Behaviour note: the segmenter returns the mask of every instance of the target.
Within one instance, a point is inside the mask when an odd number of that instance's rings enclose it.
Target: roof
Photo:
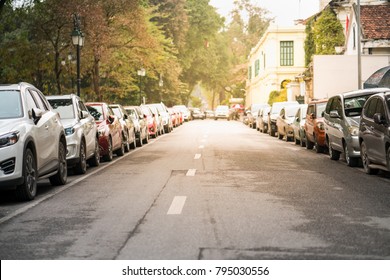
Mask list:
[[[361,13],[361,21],[363,34],[365,39],[377,40],[382,39],[390,39],[390,20],[389,22],[390,14],[390,4],[385,4],[383,5],[364,5],[360,7]]]

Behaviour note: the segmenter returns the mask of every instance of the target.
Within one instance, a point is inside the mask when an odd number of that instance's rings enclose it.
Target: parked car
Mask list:
[[[149,134],[147,122],[147,118],[143,113],[140,107],[138,106],[125,106],[124,109],[125,109],[127,113],[133,121],[134,126],[135,130],[135,134],[136,138],[137,146],[141,147],[143,144],[147,144],[149,141]]]
[[[204,120],[205,118],[205,113],[203,112],[198,108],[191,108],[190,111],[191,111],[192,119],[197,119]]]
[[[254,103],[256,104],[251,104],[251,105],[246,111],[247,118],[247,122],[248,126],[254,129],[256,129],[256,120],[258,116],[259,112],[259,110],[266,107],[270,107],[269,104],[263,103]]]
[[[260,132],[267,133],[268,129],[268,121],[269,113],[271,109],[271,107],[265,107],[261,109],[260,108],[259,113],[256,122],[256,127]]]
[[[162,102],[160,103],[146,104],[146,105],[155,107],[160,118],[163,132],[161,133],[168,133],[172,131],[173,130],[173,126],[170,115],[166,106]]]
[[[144,116],[146,116],[148,131],[150,136],[154,138],[156,138],[157,137],[159,133],[158,128],[157,121],[153,113],[150,108],[144,105],[141,105],[140,108],[141,109]]]
[[[292,125],[293,121],[298,109],[301,108],[299,104],[295,105],[288,105],[282,108],[278,117],[277,118],[276,122],[278,137],[279,139],[283,139],[287,142],[293,139],[293,130]]]
[[[100,163],[100,153],[97,126],[94,119],[81,99],[76,94],[69,94],[71,95],[51,96],[47,96],[48,101],[54,110],[59,113],[62,122],[64,126],[67,145],[67,156],[66,154],[68,168],[73,167],[74,172],[77,174],[82,174],[86,173],[87,167],[87,163],[91,166],[98,166]]]
[[[215,115],[214,111],[212,110],[206,110],[205,113],[206,118],[210,118],[213,119]]]
[[[337,160],[340,158],[340,154],[343,153],[348,166],[357,166],[360,158],[360,146],[358,137],[361,111],[367,99],[372,95],[386,90],[387,89],[376,88],[371,89],[367,89],[338,94],[330,98],[327,103],[324,116],[326,139],[330,157],[333,160]]]
[[[121,104],[112,104],[108,106],[113,110],[114,113],[118,118],[121,124],[122,128],[122,141],[124,142],[125,152],[129,152],[130,149],[135,149],[137,145],[136,140],[135,126],[132,118],[129,117],[126,111]]]
[[[268,131],[269,135],[274,136],[276,136],[277,130],[278,132],[276,121],[279,115],[282,108],[289,105],[295,105],[300,104],[296,101],[284,101],[282,102],[275,102],[272,104],[271,109],[269,113],[268,122]]]
[[[320,100],[316,100],[312,101],[308,104],[306,120],[304,125],[306,146],[307,149],[313,149],[314,146],[316,152],[319,153],[325,151],[326,147],[325,134],[324,120],[323,115],[327,103],[327,99],[322,99]]]
[[[294,137],[294,141],[296,145],[300,145],[301,147],[305,147],[306,143],[304,128],[305,123],[306,119],[306,114],[308,105],[306,104],[302,104],[299,109],[298,109],[293,121],[292,126]]]
[[[191,119],[191,114],[188,108],[186,107],[188,106],[182,105],[176,105],[172,107],[179,110],[180,110],[183,116],[183,120],[186,121],[190,121]]]
[[[99,137],[100,154],[105,161],[112,161],[114,152],[119,156],[123,156],[125,151],[124,143],[122,135],[122,127],[118,118],[114,113],[107,103],[101,102],[87,102],[86,105],[88,110],[95,120],[97,125]]]
[[[148,104],[145,104],[145,106],[149,107],[152,113],[154,118],[155,118],[157,125],[158,134],[161,135],[163,135],[165,132],[163,124],[163,119],[157,108],[152,105]]]
[[[390,88],[389,90],[373,95],[367,100],[363,108],[360,121],[359,132],[359,141],[361,153],[361,157],[364,169],[367,174],[376,174],[379,170],[390,171]]]
[[[35,198],[37,190],[37,180],[45,178],[49,178],[52,185],[64,185],[67,181],[66,138],[64,128],[58,113],[54,111],[44,96],[37,88],[30,84],[22,83],[10,85],[0,85],[0,190],[13,189],[16,195],[19,200],[31,200]]]
[[[229,117],[229,107],[226,105],[218,105],[216,108],[215,112],[214,117],[215,120],[222,119],[228,119]]]

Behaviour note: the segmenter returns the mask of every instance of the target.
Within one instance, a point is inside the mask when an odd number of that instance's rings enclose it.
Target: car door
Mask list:
[[[77,100],[77,104],[76,105],[78,113],[78,115],[82,114],[82,118],[80,118],[80,123],[83,129],[86,143],[86,152],[87,156],[89,156],[94,153],[96,141],[95,142],[96,136],[96,124],[94,119],[90,113],[89,114],[88,110],[85,105],[81,100]]]
[[[337,96],[335,97],[334,97],[330,106],[330,109],[327,121],[327,132],[329,140],[330,141],[333,148],[339,151],[343,151],[343,146],[342,142],[343,136],[343,129],[341,124],[343,116],[342,102],[341,97]],[[331,116],[331,112],[337,112],[338,116],[337,117],[333,116]]]
[[[364,108],[361,119],[360,125],[360,129],[363,140],[366,146],[368,156],[372,161],[373,151],[372,151],[374,140],[374,122],[373,117],[375,113],[378,100],[378,98],[370,98],[364,106]]]
[[[312,142],[314,141],[313,136],[314,124],[313,126],[315,115],[315,105],[313,104],[309,104],[308,107],[306,115],[305,128],[305,133],[307,138]]]
[[[42,114],[39,120],[33,128],[34,132],[34,138],[36,142],[37,160],[37,167],[40,175],[47,173],[55,169],[58,164],[58,146],[61,126],[59,126],[59,115],[53,111],[49,110],[48,105],[44,101],[42,96],[35,89],[29,88],[26,93],[28,111],[35,110],[36,113],[38,108]]]
[[[373,161],[381,164],[386,166],[386,150],[385,143],[384,139],[386,134],[386,130],[388,129],[388,125],[387,121],[384,123],[378,123],[374,121],[372,127],[371,139],[370,147]],[[384,100],[378,97],[377,100],[375,113],[379,113],[385,121],[387,120],[386,116]]]

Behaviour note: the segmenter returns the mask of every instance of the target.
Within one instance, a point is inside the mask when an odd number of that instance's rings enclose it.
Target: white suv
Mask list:
[[[52,185],[62,185],[66,183],[67,179],[66,142],[64,129],[59,116],[51,107],[42,93],[32,85],[25,83],[10,85],[0,85],[0,189],[15,189],[18,199],[23,200],[32,200],[36,195],[38,179],[45,178],[49,178]]]
[[[97,126],[94,117],[89,112],[82,100],[76,94],[69,94],[71,95],[53,96],[48,96],[46,97],[53,109],[59,114],[65,130],[67,145],[67,159],[68,167],[73,167],[74,172],[77,174],[82,174],[86,173],[87,163],[91,166],[98,166],[100,163],[100,152],[98,138]]]

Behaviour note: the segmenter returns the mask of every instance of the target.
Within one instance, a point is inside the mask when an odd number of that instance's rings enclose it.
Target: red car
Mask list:
[[[91,114],[95,119],[97,125],[99,137],[100,154],[105,161],[111,161],[113,158],[113,153],[115,153],[119,156],[123,156],[125,151],[123,150],[125,149],[124,144],[122,140],[122,128],[121,124],[119,120],[115,115],[111,108],[106,103],[102,102],[88,102],[86,104],[88,109]]]
[[[312,150],[314,146],[316,152],[320,153],[326,150],[325,132],[324,123],[323,113],[325,109],[327,103],[327,99],[323,99],[319,100],[315,100],[311,101],[308,105],[306,118],[305,122],[304,127],[306,142],[306,148]]]
[[[148,127],[149,135],[155,138],[158,136],[158,127],[156,119],[153,114],[149,107],[142,105],[140,107],[142,111],[142,113],[146,116]]]

